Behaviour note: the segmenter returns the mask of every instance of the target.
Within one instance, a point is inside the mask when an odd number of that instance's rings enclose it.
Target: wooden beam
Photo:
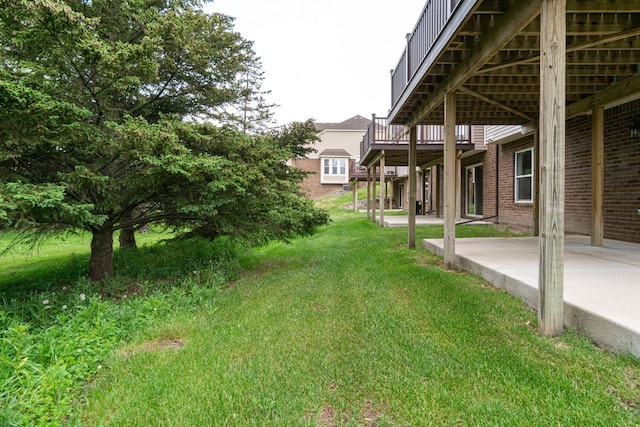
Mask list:
[[[378,163],[381,157],[381,154],[379,153],[374,156],[374,158],[365,166],[368,167],[375,167]],[[374,174],[374,180],[375,178],[375,172]]]
[[[540,49],[541,53],[540,68],[540,136],[541,158],[541,221],[539,271],[539,295],[538,308],[539,330],[542,335],[557,335],[563,333],[563,290],[564,268],[564,211],[565,137],[566,33],[566,0],[542,0],[540,23]]]
[[[416,150],[417,140],[417,127],[415,126],[410,127],[409,140],[408,171],[409,177],[409,201],[408,236],[408,245],[409,249],[415,248],[416,242],[416,166],[417,148]]]
[[[534,121],[535,119],[529,115],[518,110],[510,107],[477,92],[463,86],[461,86],[458,90],[490,104],[530,121]]]
[[[444,104],[445,111],[444,118],[445,123],[444,128],[445,147],[444,150],[444,191],[445,195],[444,200],[444,266],[448,269],[455,269],[455,231],[456,209],[456,152],[455,148],[456,138],[455,132],[456,120],[456,96],[455,92],[450,92],[445,95]]]
[[[632,94],[640,92],[640,75],[636,75],[620,82],[600,91],[589,97],[583,99],[566,107],[566,115],[567,119],[590,112],[594,107],[606,105],[627,97]]]
[[[592,223],[591,244],[594,246],[603,246],[604,218],[603,213],[604,205],[603,201],[604,199],[604,106],[598,106],[593,109],[592,116],[592,152],[591,156],[592,166]]]
[[[462,160],[462,151],[458,151],[456,154],[455,184],[456,198],[456,212],[455,217],[456,221],[460,221],[462,214],[462,184],[461,180]]]
[[[424,103],[417,108],[408,121],[407,125],[415,125],[426,115],[441,104],[446,95],[458,89],[471,76],[478,70],[522,29],[535,19],[540,10],[540,3],[536,1],[518,1],[501,17],[499,22],[487,32],[478,44],[478,48],[462,61],[444,81],[435,90]]]
[[[435,202],[436,206],[435,210],[437,219],[442,217],[442,210],[441,206],[442,206],[444,187],[443,182],[443,175],[440,164],[435,165],[436,171],[435,169],[436,182],[435,195],[436,193]]]
[[[371,219],[373,223],[377,222],[376,215],[376,205],[377,187],[376,166],[373,166],[373,174],[372,178],[373,188],[373,197],[371,205],[372,207],[372,217]]]
[[[596,47],[606,43],[609,43],[635,36],[640,35],[640,28],[633,28],[633,29],[606,35],[595,40],[592,40],[567,47],[567,53],[573,52],[585,49]],[[538,62],[540,59],[540,55],[535,55],[529,57],[507,62],[478,70],[478,73],[490,73],[494,71],[519,65]]]
[[[371,168],[367,168],[367,215],[367,219],[371,220]]]
[[[386,151],[382,150],[381,155],[379,168],[380,170],[380,204],[379,208],[380,210],[379,219],[379,223],[380,227],[384,227],[384,217],[386,192],[385,173],[385,152]]]
[[[541,160],[539,138],[539,131],[537,127],[533,134],[534,142],[534,155],[533,159],[534,163],[534,195],[533,204],[533,236],[540,236],[540,184],[541,180],[540,176],[541,166],[540,158]]]
[[[603,2],[595,1],[573,0],[567,0],[567,12],[570,13],[640,13],[640,4],[635,0],[608,0]]]
[[[353,190],[353,196],[354,212],[358,212],[358,187],[359,183],[357,179],[354,179],[352,182],[353,187],[352,192]]]

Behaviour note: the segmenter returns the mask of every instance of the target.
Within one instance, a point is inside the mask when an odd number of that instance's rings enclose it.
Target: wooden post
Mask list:
[[[539,129],[533,132],[534,144],[534,156],[533,160],[534,164],[534,179],[533,210],[533,236],[540,236],[540,202],[541,162],[539,135]]]
[[[409,249],[415,248],[416,244],[416,178],[417,132],[417,128],[415,125],[410,127],[409,140],[408,170],[409,178],[409,200],[408,235],[408,245]]]
[[[371,169],[367,167],[367,219],[371,219]]]
[[[444,179],[444,266],[448,269],[455,269],[455,230],[456,208],[456,139],[455,131],[456,121],[456,96],[455,92],[449,92],[445,95],[444,102]]]
[[[373,173],[372,177],[373,189],[372,210],[372,222],[377,222],[376,215],[376,207],[377,185],[377,179],[376,166],[373,166]]]
[[[603,198],[604,192],[604,106],[597,106],[592,111],[592,223],[591,244],[594,246],[603,246],[604,220],[603,212],[604,206]]]
[[[380,206],[379,223],[380,227],[384,227],[384,216],[386,192],[385,173],[385,153],[383,149],[381,153],[380,164]]]
[[[353,187],[352,192],[353,190],[353,196],[354,212],[358,212],[358,186],[359,181],[355,178],[352,182]]]
[[[460,221],[461,217],[462,203],[461,199],[462,197],[461,174],[462,166],[462,151],[459,151],[456,156],[456,164],[455,177],[456,183],[455,187],[456,191],[456,221]]]
[[[539,300],[538,314],[539,322],[539,332],[544,335],[557,335],[563,333],[563,290],[564,268],[564,204],[565,182],[565,110],[566,60],[566,0],[542,0],[540,39],[540,136],[541,162],[540,217]]]
[[[442,211],[441,207],[442,203],[442,199],[444,188],[442,184],[442,171],[440,165],[435,165],[436,186],[434,187],[435,195],[435,203],[436,205],[435,209],[437,218],[442,218]]]

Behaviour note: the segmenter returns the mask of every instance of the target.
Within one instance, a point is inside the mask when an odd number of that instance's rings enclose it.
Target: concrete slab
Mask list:
[[[565,241],[564,303],[564,327],[575,329],[602,347],[618,352],[630,353],[640,358],[640,244],[605,240],[603,247],[590,246],[590,238],[583,236],[566,236]],[[518,296],[534,309],[538,306],[538,270],[539,238],[490,238],[456,239],[457,267],[481,276],[498,287]],[[443,252],[443,239],[428,239],[423,241],[423,247],[442,256]]]
[[[408,227],[408,215],[385,215],[384,220],[384,227]],[[425,225],[442,225],[444,222],[444,218],[438,218],[433,215],[416,215],[416,226]],[[464,219],[456,223],[458,224],[468,224],[472,225],[491,224],[487,222],[484,222],[479,220],[475,221],[475,220]]]

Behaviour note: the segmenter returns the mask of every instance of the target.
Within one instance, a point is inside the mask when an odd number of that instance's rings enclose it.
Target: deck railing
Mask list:
[[[363,180],[367,179],[367,168],[358,164],[354,162],[350,169],[350,180],[354,179]],[[388,178],[398,178],[398,167],[390,167],[386,166],[385,169],[385,176]],[[379,176],[371,177],[375,179],[379,179]]]
[[[362,140],[360,150],[361,159],[373,144],[409,144],[409,128],[403,125],[390,125],[387,117],[377,117],[373,114],[372,119]],[[417,144],[444,144],[444,125],[420,125],[416,127],[417,129]],[[456,144],[467,144],[471,143],[471,133],[470,126],[466,125],[456,125]]]
[[[407,45],[395,69],[391,71],[391,105],[394,106],[431,48],[442,30],[445,26],[454,9],[463,0],[427,0],[415,27],[412,32],[407,34]]]

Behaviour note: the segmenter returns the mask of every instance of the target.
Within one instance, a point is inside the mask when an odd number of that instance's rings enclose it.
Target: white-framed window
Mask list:
[[[529,203],[533,202],[534,186],[533,174],[534,168],[534,152],[532,148],[515,153],[515,201],[518,202]]]
[[[324,175],[346,175],[346,159],[342,158],[324,158],[323,163]]]
[[[321,159],[321,184],[342,184],[348,182],[349,176],[349,172],[348,167],[350,158],[326,157]]]

